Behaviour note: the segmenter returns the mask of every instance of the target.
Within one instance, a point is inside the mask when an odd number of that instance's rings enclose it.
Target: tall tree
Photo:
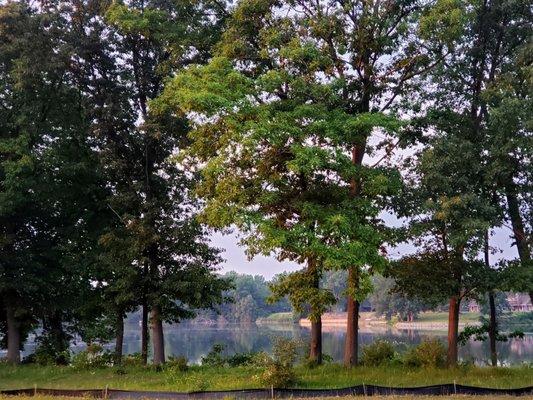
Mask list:
[[[372,151],[367,142],[378,126],[392,134],[399,129],[398,123],[380,113],[396,105],[396,101],[408,92],[407,83],[436,64],[448,50],[462,13],[454,1],[437,2],[436,8],[431,10],[421,3],[411,1],[390,3],[359,1],[325,3],[305,1],[274,2],[266,0],[244,0],[233,11],[218,51],[219,56],[207,69],[192,69],[169,84],[161,101],[186,111],[200,112],[210,118],[191,137],[194,143],[190,154],[207,164],[200,194],[209,199],[206,215],[213,225],[224,226],[234,223],[245,231],[256,233],[247,244],[265,251],[277,249],[281,258],[293,258],[308,265],[309,284],[316,286],[312,271],[320,268],[349,270],[348,323],[345,364],[357,364],[358,301],[366,296],[369,272],[383,264],[379,249],[383,241],[376,224],[380,208],[379,202],[391,192],[390,170],[362,165],[364,156]],[[336,247],[340,251],[334,256],[329,250]],[[444,10],[449,12],[443,25]],[[423,23],[416,18],[422,13]]]

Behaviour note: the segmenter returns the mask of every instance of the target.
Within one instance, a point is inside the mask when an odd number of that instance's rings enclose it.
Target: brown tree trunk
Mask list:
[[[494,292],[493,290],[489,290],[488,295],[489,299],[490,319],[489,324],[489,328],[488,332],[491,357],[491,362],[492,366],[497,366],[496,336],[497,332],[497,325]],[[490,268],[490,256],[489,237],[489,233],[488,231],[485,232],[484,249],[484,260],[486,268]]]
[[[13,307],[9,305],[6,305],[6,312],[7,334],[7,361],[10,363],[16,364],[20,363],[20,352],[21,338],[20,325],[15,316],[15,311]]]
[[[311,338],[310,351],[310,355],[309,359],[317,364],[322,364],[322,324],[321,317],[317,317],[319,318],[315,321],[311,321]]]
[[[449,306],[448,337],[447,366],[451,367],[456,366],[458,359],[458,338],[459,320],[460,300],[458,296],[452,296],[449,301]]]
[[[347,301],[347,329],[345,342],[344,359],[344,365],[347,367],[357,366],[358,362],[358,331],[359,309],[359,302],[348,294]],[[353,267],[349,272],[348,280],[350,288],[358,288],[358,283],[357,270]]]
[[[141,332],[141,354],[142,362],[145,366],[147,364],[148,356],[148,342],[149,338],[148,325],[148,306],[145,300],[142,305],[142,309]]]
[[[349,367],[358,365],[358,330],[359,308],[359,302],[349,294],[347,297],[347,327],[344,354],[344,365]],[[354,146],[352,150],[352,164],[357,165],[361,165],[366,149],[366,143]],[[348,288],[353,291],[358,290],[359,282],[357,267],[353,267],[349,269],[348,280]],[[358,196],[360,192],[360,185],[354,177],[351,181],[350,193],[354,197]],[[368,102],[365,102],[365,110],[368,111]]]
[[[496,340],[497,326],[496,313],[495,300],[493,291],[490,291],[489,294],[490,321],[489,326],[489,338],[491,358],[491,363],[493,367],[497,367],[497,359]]]
[[[151,318],[151,323],[153,346],[153,365],[162,365],[165,361],[164,338],[163,325],[160,313],[160,310],[158,306],[154,306],[152,309]]]
[[[511,223],[516,244],[520,260],[523,265],[527,265],[531,260],[531,252],[530,245],[527,238],[522,217],[520,213],[520,208],[518,199],[516,193],[516,186],[511,182],[506,185],[505,189],[508,208],[508,212]],[[530,300],[533,304],[533,292],[529,291]]]
[[[310,360],[318,364],[322,364],[322,322],[320,314],[318,317],[313,317],[311,323],[311,337],[309,357]],[[318,290],[320,285],[320,277],[317,268],[316,260],[311,257],[308,260],[308,271],[312,276],[314,288]],[[314,315],[314,309],[312,309],[310,314]]]
[[[124,323],[123,314],[122,310],[117,312],[116,329],[115,333],[116,335],[115,352],[114,356],[116,365],[120,365],[122,362],[123,349],[124,329]]]

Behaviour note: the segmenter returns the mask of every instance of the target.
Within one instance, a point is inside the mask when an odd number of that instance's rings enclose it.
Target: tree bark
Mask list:
[[[489,339],[491,358],[491,365],[496,368],[497,365],[497,358],[496,341],[497,325],[496,314],[495,299],[493,291],[490,291],[488,295],[489,297],[490,318],[489,329]]]
[[[458,338],[459,320],[460,300],[458,296],[454,296],[449,299],[449,306],[448,337],[447,365],[450,367],[456,366],[458,359]]]
[[[14,364],[20,364],[20,352],[21,338],[20,325],[15,316],[15,311],[13,307],[9,305],[6,305],[6,312],[7,334],[7,362]]]
[[[309,359],[317,364],[322,364],[322,324],[321,317],[318,317],[317,321],[311,322],[311,334],[310,355]]]
[[[356,366],[358,363],[358,331],[359,309],[359,302],[348,294],[347,301],[347,328],[344,355],[344,366],[349,367]],[[357,288],[358,284],[357,270],[353,268],[349,270],[348,282],[350,288]]]
[[[148,359],[148,342],[149,338],[148,325],[148,306],[145,301],[143,301],[142,308],[141,332],[141,353],[142,363],[146,366]]]
[[[310,360],[318,364],[322,364],[322,324],[321,317],[320,315],[316,318],[312,318],[311,325],[311,337],[309,357]],[[313,283],[314,288],[318,290],[320,286],[320,278],[319,274],[317,270],[316,260],[311,257],[308,260],[308,273],[312,275]],[[314,315],[316,310],[312,309],[310,313]]]
[[[496,308],[495,305],[494,290],[488,290],[489,304],[489,310],[490,316],[488,333],[489,337],[489,341],[491,357],[491,363],[493,367],[497,366],[496,336],[497,332]],[[486,268],[490,268],[490,260],[489,233],[487,230],[485,233],[484,248],[484,260]]]
[[[116,335],[115,352],[114,356],[116,365],[120,365],[122,362],[123,349],[124,329],[124,321],[122,309],[117,312],[116,327],[116,332],[115,330]]]
[[[518,252],[521,263],[525,266],[531,262],[531,252],[530,245],[527,238],[522,217],[520,213],[520,208],[518,199],[516,193],[516,186],[511,182],[506,184],[505,191],[508,208],[508,212],[511,223]],[[533,291],[529,291],[530,300],[533,304]]]
[[[155,305],[152,309],[151,318],[151,322],[153,346],[153,365],[162,365],[165,361],[164,338],[163,326],[159,307]]]

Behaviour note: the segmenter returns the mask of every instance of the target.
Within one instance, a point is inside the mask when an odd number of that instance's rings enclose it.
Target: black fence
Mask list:
[[[258,389],[215,391],[181,392],[149,391],[134,391],[110,389],[94,389],[80,390],[35,388],[27,389],[1,390],[0,394],[7,395],[40,395],[99,398],[108,399],[227,399],[258,399],[291,398],[331,397],[355,395],[362,396],[385,395],[509,395],[519,396],[533,395],[533,386],[511,389],[503,389],[487,388],[450,384],[437,385],[418,387],[405,387],[399,388],[369,385],[360,385],[351,387],[336,389]]]

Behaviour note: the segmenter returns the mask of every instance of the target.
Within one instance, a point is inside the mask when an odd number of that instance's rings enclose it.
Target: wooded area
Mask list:
[[[268,255],[302,264],[301,270],[276,276],[270,301],[289,301],[296,312],[307,312],[312,322],[309,355],[312,362],[322,363],[321,315],[338,301],[332,289],[320,282],[324,275],[344,270],[347,323],[344,365],[358,365],[359,304],[371,294],[375,276],[386,276],[396,296],[430,305],[449,303],[447,364],[458,364],[459,312],[463,300],[489,296],[491,320],[487,327],[494,365],[499,332],[493,296],[500,291],[533,292],[532,238],[533,56],[531,4],[524,0],[239,0],[235,4],[217,0],[7,0],[0,7],[0,333],[9,363],[20,363],[20,351],[31,332],[38,332],[38,352],[52,363],[63,364],[72,337],[77,336],[87,343],[116,339],[115,363],[121,363],[125,314],[142,309],[142,358],[148,363],[148,341],[151,337],[154,365],[166,362],[163,323],[177,323],[225,303],[233,281],[219,274],[220,251],[208,241],[212,230],[239,232],[248,256]],[[516,259],[503,260],[493,233],[506,228],[516,248]],[[407,243],[415,250],[399,258],[390,256],[393,247]]]

